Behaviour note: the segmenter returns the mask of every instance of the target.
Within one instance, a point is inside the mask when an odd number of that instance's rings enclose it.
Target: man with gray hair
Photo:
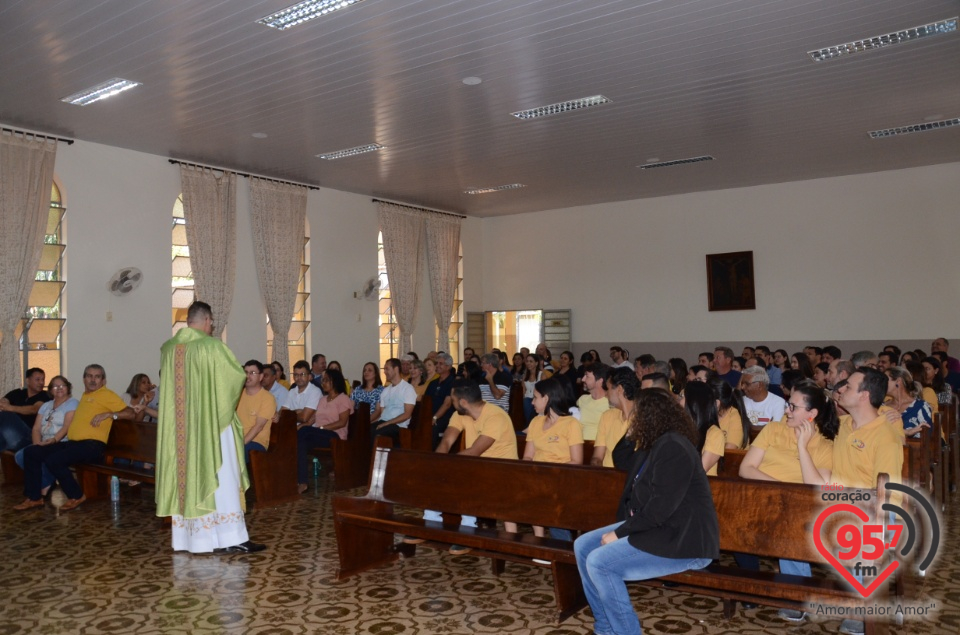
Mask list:
[[[779,421],[783,418],[786,404],[784,399],[768,391],[769,377],[764,369],[758,366],[750,366],[742,371],[741,386],[745,394],[744,405],[748,417],[752,425],[762,426],[772,422]]]
[[[510,393],[513,377],[501,369],[499,356],[495,353],[488,353],[481,356],[481,368],[484,380],[480,385],[483,401],[499,406],[505,411],[509,411]]]
[[[455,411],[451,394],[453,385],[456,379],[453,367],[454,362],[452,356],[444,352],[436,354],[436,367],[439,378],[428,386],[426,394],[431,397],[433,412],[433,447],[436,448],[440,442],[451,418]]]
[[[669,363],[663,360],[658,360],[653,364],[652,369],[652,373],[661,373],[669,379],[671,373],[671,369]]]
[[[877,355],[870,351],[861,351],[852,355],[850,361],[853,364],[855,369],[863,367],[878,368],[879,360]]]

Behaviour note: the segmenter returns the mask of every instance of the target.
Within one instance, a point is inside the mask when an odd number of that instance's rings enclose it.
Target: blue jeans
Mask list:
[[[811,577],[811,569],[810,564],[806,562],[781,559],[779,563],[781,573],[806,577]]]
[[[266,448],[264,448],[262,444],[254,441],[250,441],[244,445],[245,461],[248,465],[250,462],[250,451],[267,452]]]
[[[604,534],[614,530],[623,523],[616,523],[581,535],[574,543],[575,554],[586,597],[595,617],[594,632],[598,635],[641,635],[641,627],[624,581],[651,579],[692,569],[703,568],[711,563],[711,558],[688,558],[680,559],[666,558],[647,553],[632,546],[625,537],[601,547],[600,540]]]
[[[32,431],[17,414],[9,412],[0,412],[0,451],[7,450],[15,452],[29,445],[32,440]]]
[[[322,429],[311,426],[306,426],[299,429],[297,433],[298,475],[298,484],[308,484],[310,463],[309,458],[309,450],[317,447],[328,448],[331,446],[332,439],[340,437],[335,431]]]
[[[55,480],[52,474],[46,466],[47,465],[42,465],[41,474],[41,491],[53,485]],[[24,448],[16,452],[15,457],[15,461],[20,468],[24,468]]]

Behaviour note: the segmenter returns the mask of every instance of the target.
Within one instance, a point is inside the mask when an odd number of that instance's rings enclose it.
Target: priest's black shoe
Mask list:
[[[265,545],[249,541],[230,547],[214,550],[215,553],[253,553],[262,551],[266,549]]]

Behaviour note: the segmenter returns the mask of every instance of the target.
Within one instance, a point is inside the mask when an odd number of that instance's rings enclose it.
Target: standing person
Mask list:
[[[697,437],[691,420],[670,394],[658,389],[646,389],[639,392],[628,435],[640,448],[632,462],[617,512],[617,523],[588,532],[577,539],[574,548],[584,591],[595,618],[594,633],[625,635],[640,635],[641,628],[624,581],[643,580],[703,567],[719,556],[719,526],[710,488],[696,449]]]
[[[70,468],[77,463],[97,462],[102,459],[113,421],[131,417],[134,411],[115,393],[106,387],[106,376],[104,368],[96,363],[85,367],[83,378],[85,389],[67,432],[67,442],[28,446],[23,453],[25,500],[13,509],[24,510],[44,505],[41,495],[42,471],[44,465],[60,485],[68,500],[60,507],[61,511],[71,510],[83,503],[86,499]]]
[[[161,397],[158,427],[156,486],[157,516],[172,516],[172,545],[174,550],[204,553],[220,550],[232,553],[247,553],[264,550],[265,546],[249,540],[244,518],[245,504],[243,493],[250,485],[243,457],[243,432],[236,408],[246,375],[233,354],[221,340],[212,337],[213,317],[210,305],[196,300],[188,309],[187,325],[161,347]],[[71,431],[76,427],[76,416]]]

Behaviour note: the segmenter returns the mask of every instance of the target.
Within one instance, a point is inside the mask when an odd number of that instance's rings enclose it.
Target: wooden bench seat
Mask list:
[[[254,451],[250,452],[250,481],[257,508],[271,507],[299,499],[297,484],[297,429],[296,412],[281,409],[279,421],[271,424],[269,447],[266,452]]]
[[[473,548],[476,555],[489,555],[497,561],[539,558],[550,562],[557,605],[556,616],[559,622],[586,605],[571,543],[498,530],[459,527],[459,515],[466,514],[499,520],[588,531],[613,522],[625,475],[616,470],[425,453],[377,448],[368,495],[361,497],[335,496],[333,506],[340,561],[338,580],[416,553],[415,545],[395,544],[396,533],[445,544],[458,544]],[[723,551],[819,563],[824,561],[809,539],[810,526],[822,508],[817,487],[711,476],[710,484],[720,521],[720,546]],[[810,579],[776,573],[751,571],[715,564],[707,568],[640,583],[655,587],[670,581],[676,589],[723,598],[725,616],[733,616],[738,599],[784,608],[802,608],[807,601],[821,601],[832,605],[863,606],[865,601],[836,576]],[[394,512],[394,505],[444,511],[443,522],[432,522]],[[886,624],[867,622],[867,633],[881,632]],[[881,503],[874,490],[870,514],[874,517]],[[518,492],[513,496],[502,496],[504,491]]]
[[[0,469],[2,469],[3,481],[3,485],[22,485],[24,477],[23,470],[15,463],[15,453],[9,450],[0,451]]]
[[[330,448],[313,448],[307,453],[319,457],[330,455],[333,461],[334,479],[334,490],[343,490],[359,487],[368,482],[371,451],[370,430],[371,425],[369,404],[361,403],[355,405],[354,412],[349,416],[347,440],[332,439]]]
[[[110,498],[110,477],[115,476],[121,479],[131,480],[151,484],[155,484],[155,472],[153,468],[137,468],[131,463],[140,462],[152,465],[156,463],[157,436],[157,424],[138,421],[120,419],[112,423],[103,461],[95,464],[85,463],[74,466],[78,481],[87,499],[92,500]],[[115,464],[116,459],[125,459],[132,464]]]

